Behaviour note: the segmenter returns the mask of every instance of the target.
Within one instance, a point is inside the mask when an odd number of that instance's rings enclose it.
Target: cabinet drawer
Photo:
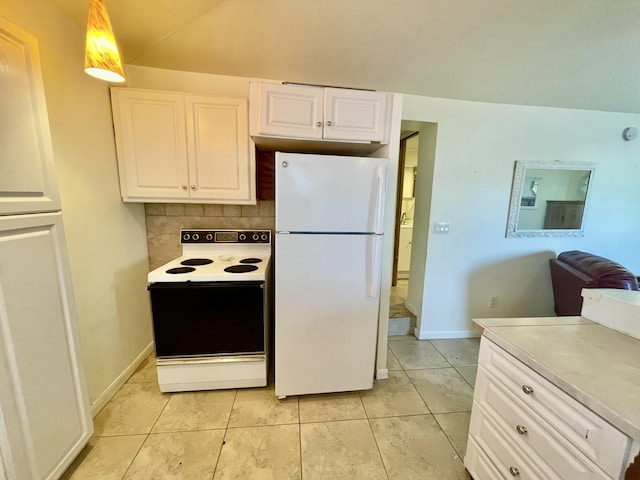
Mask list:
[[[504,476],[500,473],[496,467],[478,445],[473,438],[469,438],[467,445],[467,452],[464,458],[464,465],[474,479],[475,480],[506,480]]]
[[[544,421],[550,425],[609,475],[615,477],[620,470],[627,450],[628,438],[621,432],[528,367],[488,340],[482,337],[479,358],[479,364],[491,375],[493,380],[503,385],[506,390],[528,407]],[[530,393],[526,394],[523,387],[529,387]]]
[[[540,457],[532,451],[524,452],[515,446],[508,434],[504,431],[478,403],[474,402],[472,412],[469,430],[469,441],[474,440],[495,466],[502,476],[508,479],[515,477],[524,480],[534,479],[545,480],[551,480],[560,479],[546,465]]]
[[[472,437],[468,441],[464,463],[465,467],[472,476],[474,480],[505,480],[505,477],[499,472],[491,461],[473,439]]]
[[[542,419],[509,392],[500,384],[494,381],[484,368],[480,367],[478,371],[474,393],[474,399],[510,436],[511,442],[526,452],[534,450],[560,478],[567,479],[596,480],[605,480],[610,478],[566,439],[557,433],[554,428]]]

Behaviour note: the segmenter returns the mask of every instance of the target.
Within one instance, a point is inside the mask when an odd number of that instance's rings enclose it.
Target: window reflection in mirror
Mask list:
[[[574,164],[563,162],[516,162],[516,165],[507,232],[507,237],[566,236],[583,236],[584,214],[590,185],[594,169],[593,164]]]

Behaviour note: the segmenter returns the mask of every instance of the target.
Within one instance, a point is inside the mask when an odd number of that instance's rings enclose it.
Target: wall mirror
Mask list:
[[[584,237],[585,208],[587,204],[595,167],[594,163],[542,162],[525,162],[517,161],[514,174],[506,237]]]

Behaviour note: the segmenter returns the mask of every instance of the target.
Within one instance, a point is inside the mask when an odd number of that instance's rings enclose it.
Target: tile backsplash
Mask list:
[[[145,210],[148,250],[150,269],[154,269],[182,254],[179,235],[180,229],[191,228],[232,229],[269,229],[273,232],[275,228],[275,204],[273,200],[265,201],[258,200],[257,205],[185,204],[161,203],[145,204]]]

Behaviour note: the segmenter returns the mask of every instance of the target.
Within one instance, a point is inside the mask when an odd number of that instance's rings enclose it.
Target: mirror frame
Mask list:
[[[593,178],[595,170],[595,163],[564,162],[556,161],[552,162],[536,161],[516,161],[508,217],[506,235],[507,238],[552,238],[583,237],[588,201],[592,187]],[[580,229],[551,229],[529,230],[518,230],[517,226],[520,209],[521,197],[527,170],[530,169],[561,170],[588,170],[590,173],[589,182],[585,198],[585,205]]]

